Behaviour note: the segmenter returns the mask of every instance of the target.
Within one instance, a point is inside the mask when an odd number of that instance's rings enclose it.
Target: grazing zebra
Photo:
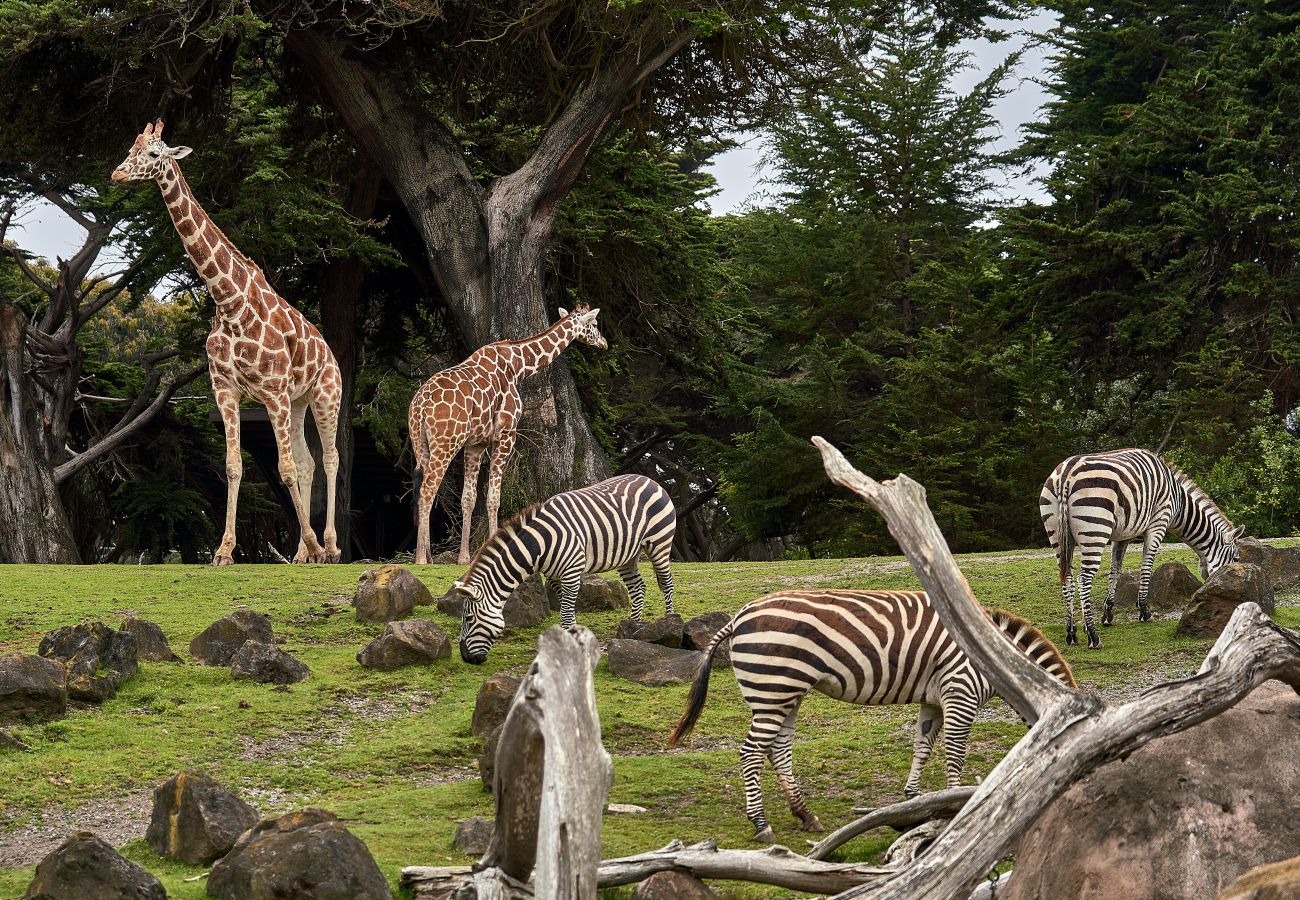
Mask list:
[[[924,591],[809,590],[776,592],[746,605],[713,637],[691,689],[687,708],[668,741],[671,748],[692,730],[706,701],[713,653],[722,641],[730,638],[731,664],[751,714],[751,725],[741,750],[747,816],[756,828],[756,840],[770,842],[776,839],[763,810],[760,777],[765,754],[770,759],[789,807],[808,831],[823,831],[818,818],[809,811],[793,775],[792,742],[799,706],[813,688],[833,698],[863,705],[920,704],[911,770],[903,791],[908,798],[919,793],[920,776],[939,732],[943,730],[947,786],[959,785],[974,712],[993,695],[992,687],[948,634]],[[988,613],[996,625],[1035,663],[1070,686],[1075,684],[1071,671],[1053,644],[1028,621],[998,609]]]
[[[1208,496],[1187,475],[1150,450],[1128,449],[1074,456],[1059,464],[1048,478],[1040,496],[1040,511],[1050,544],[1056,553],[1066,614],[1066,643],[1078,643],[1074,614],[1072,556],[1076,544],[1081,554],[1078,593],[1090,649],[1102,646],[1092,617],[1091,588],[1106,544],[1112,545],[1112,559],[1102,625],[1112,625],[1114,596],[1127,545],[1136,538],[1143,538],[1143,555],[1138,594],[1139,619],[1144,622],[1151,620],[1147,597],[1155,556],[1168,529],[1173,528],[1199,556],[1202,580],[1240,557],[1236,542],[1244,529],[1235,528]]]
[[[480,665],[504,628],[503,606],[510,593],[531,574],[539,572],[560,583],[562,627],[574,628],[576,600],[584,574],[617,570],[630,592],[633,620],[641,618],[647,585],[638,570],[638,553],[645,548],[665,599],[666,615],[674,615],[672,578],[669,561],[677,517],[669,494],[656,482],[642,475],[622,475],[591,486],[562,493],[525,509],[490,536],[451,591],[462,593],[464,601],[459,647],[464,661]]]

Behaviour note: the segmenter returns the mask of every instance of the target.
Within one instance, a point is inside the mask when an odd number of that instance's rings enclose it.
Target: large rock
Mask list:
[[[31,747],[6,729],[0,728],[0,749],[24,751],[30,751]]]
[[[1154,569],[1148,592],[1148,606],[1156,612],[1167,612],[1182,609],[1201,586],[1200,580],[1182,563],[1171,560]],[[1134,571],[1121,572],[1113,605],[1116,610],[1133,610],[1137,609],[1138,583],[1138,572]]]
[[[685,623],[682,644],[683,649],[704,651],[718,631],[731,621],[732,615],[721,611],[702,614]],[[715,650],[712,660],[713,667],[730,666],[730,642],[724,640]]]
[[[710,900],[717,896],[708,886],[698,879],[684,872],[664,871],[655,874],[641,882],[632,893],[632,900]]]
[[[677,649],[635,640],[614,639],[609,644],[607,652],[607,666],[612,674],[648,686],[660,686],[666,684],[687,683],[693,680],[703,658],[703,652]]]
[[[180,657],[173,652],[160,626],[150,621],[133,616],[127,616],[119,630],[132,634],[135,640],[138,659],[161,662],[180,662]]]
[[[368,643],[356,656],[357,662],[368,668],[387,671],[410,665],[429,665],[436,660],[449,657],[451,653],[451,644],[447,635],[433,623],[426,620],[388,622],[383,633]]]
[[[165,900],[167,895],[159,880],[137,864],[126,859],[102,839],[88,832],[78,832],[44,858],[37,866],[35,875],[22,900]]]
[[[403,619],[418,605],[430,605],[434,602],[431,592],[411,571],[399,565],[389,564],[373,569],[367,570],[361,574],[353,601],[356,612],[356,619],[360,621],[385,622]]]
[[[206,865],[227,854],[242,833],[256,825],[259,820],[257,811],[231,791],[206,776],[191,772],[181,772],[155,789],[151,818],[145,838],[154,852],[194,865]]]
[[[471,722],[472,733],[484,739],[484,747],[478,758],[480,777],[485,790],[492,791],[495,766],[495,756],[501,730],[516,692],[522,680],[503,673],[496,673],[485,680],[478,693]]]
[[[1294,900],[1300,896],[1300,855],[1283,861],[1259,866],[1248,871],[1239,877],[1219,896],[1219,900]]]
[[[130,633],[114,631],[99,621],[60,628],[46,634],[37,649],[40,656],[63,662],[67,674],[66,686],[69,698],[98,703],[111,698],[125,681],[139,670],[135,639]]]
[[[1259,566],[1274,591],[1290,588],[1300,584],[1300,547],[1273,547],[1253,538],[1240,538],[1237,543],[1242,562]]]
[[[12,653],[0,656],[0,722],[31,721],[46,720],[63,716],[67,705],[66,670],[62,662],[24,653]]]
[[[509,628],[525,628],[535,626],[545,621],[549,615],[546,592],[540,575],[535,574],[530,576],[507,597],[503,611],[505,626]],[[437,600],[437,608],[445,614],[459,619],[463,613],[463,594],[453,589]]]
[[[581,583],[575,605],[575,612],[579,613],[603,611],[630,607],[631,603],[629,594],[625,584],[619,579],[604,578],[593,574],[582,575]],[[548,603],[551,610],[560,611],[561,597],[557,581],[547,581]]]
[[[214,864],[207,881],[207,894],[227,900],[283,900],[287,898],[318,900],[391,900],[391,891],[368,849],[340,823],[331,812],[309,808],[301,811],[263,820],[242,835],[228,854]]]
[[[203,665],[228,666],[236,653],[246,641],[253,640],[269,644],[275,641],[269,617],[245,608],[241,608],[215,621],[189,643],[189,654]]]
[[[1272,591],[1260,567],[1240,562],[1227,565],[1212,575],[1194,595],[1183,614],[1175,631],[1177,636],[1218,637],[1238,605],[1247,602],[1255,602],[1271,615],[1274,611],[1274,599]]]
[[[1010,884],[997,895],[1003,900],[1041,900],[1082,897],[1092,900],[1172,900],[1213,897],[1248,868],[1293,856],[1300,845],[1300,817],[1295,815],[1294,798],[1300,794],[1300,766],[1283,763],[1300,744],[1300,699],[1291,688],[1270,680],[1232,709],[1191,729],[1150,742],[1125,759],[1106,764],[1080,780],[1052,804],[1020,840]]]
[[[231,672],[234,677],[269,684],[286,685],[304,681],[311,673],[306,665],[273,644],[250,640],[244,643],[236,652],[231,661]]]
[[[636,640],[672,648],[680,648],[683,642],[684,622],[679,615],[665,616],[653,621],[635,621],[631,619],[624,619],[619,622],[616,629],[616,638],[624,640]]]
[[[454,846],[457,851],[464,854],[475,856],[480,856],[485,853],[493,836],[495,827],[493,821],[479,816],[458,823],[454,837]]]

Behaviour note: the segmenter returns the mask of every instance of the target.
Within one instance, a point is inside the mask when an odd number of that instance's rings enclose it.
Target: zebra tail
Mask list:
[[[1060,486],[1065,493],[1058,493],[1057,499],[1058,527],[1059,536],[1057,553],[1060,579],[1063,584],[1070,578],[1071,563],[1074,546],[1069,518],[1069,493],[1068,482],[1063,481]]]
[[[706,649],[704,657],[692,685],[688,700],[687,707],[675,728],[668,738],[667,747],[674,748],[691,732],[697,722],[707,699],[712,666],[711,661],[718,646],[733,633],[735,622],[734,618],[717,632]]]

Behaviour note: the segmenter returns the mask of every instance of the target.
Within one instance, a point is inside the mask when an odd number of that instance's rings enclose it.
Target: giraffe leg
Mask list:
[[[427,564],[430,560],[430,516],[440,486],[450,462],[450,455],[443,455],[435,450],[422,468],[422,474],[418,485],[417,508],[417,531],[416,564]]]
[[[461,504],[462,516],[462,529],[460,550],[458,560],[460,564],[469,564],[471,556],[469,551],[472,527],[472,516],[477,497],[477,481],[482,458],[487,448],[483,445],[468,444],[465,449],[464,460],[464,479]]]
[[[627,587],[631,603],[631,620],[640,621],[642,615],[646,590],[646,583],[639,570],[639,554],[618,570],[621,578]]]
[[[501,487],[504,471],[513,449],[516,433],[512,426],[509,430],[502,429],[498,431],[498,437],[492,452],[489,467],[486,501],[486,509],[488,520],[488,535],[497,530]]]
[[[306,544],[308,558],[312,561],[321,561],[324,556],[324,551],[315,538],[306,509],[298,490],[298,473],[293,451],[294,438],[291,406],[286,400],[273,400],[267,403],[268,414],[275,436],[279,459],[279,472],[294,504],[302,539]]]
[[[306,440],[305,419],[309,401],[304,397],[293,401],[291,408],[291,422],[292,452],[297,473],[296,488],[300,500],[310,517],[315,466]],[[293,559],[295,563],[321,562],[325,560],[311,558],[306,538],[307,532],[301,532],[298,546]],[[310,532],[314,538],[314,529]]]
[[[328,387],[319,388],[312,398],[312,412],[322,447],[322,458],[327,490],[326,518],[323,536],[326,562],[340,562],[342,553],[337,541],[336,507],[337,478],[339,467],[339,455],[337,447],[337,429],[342,389],[334,382]]]
[[[799,706],[797,703],[787,716],[768,751],[768,755],[791,812],[801,821],[803,830],[811,832],[825,832],[824,828],[816,816],[808,809],[803,793],[793,775],[792,743]]]
[[[904,797],[911,798],[920,794],[920,783],[924,768],[931,754],[934,742],[942,730],[943,724],[943,715],[941,707],[922,702],[917,722],[914,744],[914,753],[910,772],[904,788]]]
[[[217,566],[232,564],[236,537],[236,516],[238,496],[243,470],[243,464],[240,442],[239,395],[227,387],[214,385],[214,396],[224,424],[226,444],[226,471],[228,484],[225,528],[222,540],[213,556],[212,565]]]

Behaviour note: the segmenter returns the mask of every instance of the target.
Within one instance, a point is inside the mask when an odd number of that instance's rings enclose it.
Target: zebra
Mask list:
[[[945,630],[927,595],[922,591],[831,590],[779,591],[747,604],[712,638],[691,688],[686,710],[667,742],[673,748],[694,728],[707,697],[712,657],[717,647],[729,638],[733,671],[751,713],[751,725],[740,751],[747,812],[759,842],[776,840],[764,813],[760,781],[764,755],[770,760],[789,807],[807,832],[825,830],[809,809],[793,775],[792,742],[799,706],[813,688],[836,699],[863,705],[920,704],[911,769],[904,787],[905,797],[917,796],[923,768],[942,729],[947,786],[959,785],[974,713],[994,694],[991,685]],[[1027,620],[1001,610],[991,610],[990,619],[1034,662],[1071,687],[1076,686],[1071,670],[1055,646]]]
[[[561,493],[526,508],[491,535],[449,592],[462,594],[463,610],[459,647],[463,661],[476,665],[483,663],[491,646],[504,630],[503,608],[508,595],[531,574],[539,572],[560,583],[562,627],[571,629],[576,625],[575,606],[583,574],[617,570],[630,592],[632,619],[640,621],[647,587],[638,569],[638,554],[645,549],[665,600],[666,615],[674,615],[673,583],[669,560],[676,526],[676,511],[666,489],[643,475],[621,475],[581,489]]]
[[[1074,613],[1072,555],[1077,544],[1081,554],[1078,591],[1089,648],[1101,647],[1092,612],[1091,588],[1107,542],[1112,548],[1110,576],[1102,620],[1104,626],[1112,625],[1114,596],[1128,543],[1141,536],[1143,553],[1138,592],[1139,620],[1145,622],[1152,620],[1147,598],[1154,560],[1168,528],[1176,530],[1199,557],[1202,580],[1241,557],[1236,543],[1244,528],[1235,528],[1204,491],[1190,477],[1153,452],[1141,449],[1125,449],[1108,452],[1073,456],[1059,464],[1045,482],[1040,497],[1040,511],[1050,544],[1056,554],[1066,616],[1066,644],[1078,644]]]

